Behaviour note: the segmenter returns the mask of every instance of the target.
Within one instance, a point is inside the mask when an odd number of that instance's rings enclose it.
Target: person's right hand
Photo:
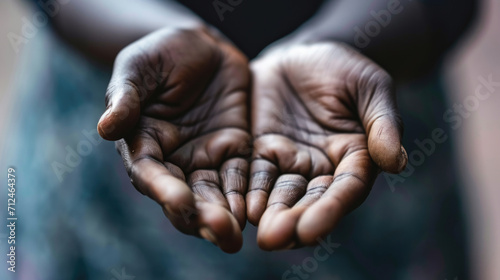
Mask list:
[[[242,245],[242,230],[246,221],[246,207],[243,195],[246,191],[248,165],[244,158],[249,151],[248,147],[250,140],[247,112],[247,90],[250,80],[247,60],[243,54],[223,38],[204,28],[189,30],[162,29],[141,39],[122,50],[116,59],[111,80],[106,95],[106,110],[99,121],[98,130],[103,139],[118,140],[117,147],[133,185],[141,192],[160,204],[165,214],[176,228],[184,233],[202,237],[218,245],[223,251],[231,253],[239,250]]]

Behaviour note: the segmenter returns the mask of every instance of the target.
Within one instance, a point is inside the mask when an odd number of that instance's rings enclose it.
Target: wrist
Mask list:
[[[274,42],[261,51],[258,56],[259,57],[269,54],[275,51],[282,51],[298,45],[308,45],[322,43],[326,43],[345,44],[350,46],[348,38],[341,30],[336,30],[335,28],[331,28],[326,32],[322,30],[323,28],[313,25],[306,24],[296,30],[292,33]],[[359,51],[356,47],[355,49]]]

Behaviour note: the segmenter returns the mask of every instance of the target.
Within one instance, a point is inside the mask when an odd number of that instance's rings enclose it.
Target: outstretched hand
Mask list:
[[[251,110],[252,134],[254,138],[253,157],[250,172],[250,185],[246,196],[248,220],[258,227],[258,245],[265,250],[276,250],[316,244],[318,239],[328,234],[342,217],[361,204],[367,196],[380,170],[397,173],[403,170],[407,161],[406,152],[401,145],[402,125],[397,109],[396,102],[389,75],[373,62],[345,45],[333,42],[273,49],[252,63],[253,81]]]
[[[253,153],[250,170],[245,158],[250,150],[250,127],[247,118],[247,91],[251,80],[246,58],[233,46],[215,33],[206,29],[182,30],[163,29],[149,35],[125,48],[117,57],[106,97],[107,109],[99,121],[98,130],[104,139],[117,140],[117,146],[134,187],[157,202],[175,227],[184,233],[202,237],[216,244],[226,252],[237,252],[242,246],[242,230],[247,219],[258,227],[258,242],[260,247],[267,250],[284,249],[315,244],[319,238],[329,233],[341,218],[363,202],[380,170],[396,173],[403,170],[407,161],[406,153],[401,144],[402,127],[389,75],[373,62],[346,46],[335,43],[304,45],[270,51],[254,62],[251,67],[254,75],[251,102]],[[251,179],[247,193],[247,178]]]
[[[236,48],[212,31],[202,28],[190,30],[163,29],[153,33],[126,47],[117,57],[106,96],[107,109],[99,121],[98,130],[101,136],[108,140],[117,140],[117,147],[133,184],[139,191],[157,202],[175,227],[183,233],[200,236],[215,243],[225,252],[237,252],[242,246],[242,230],[246,221],[246,208],[244,197],[246,191],[248,163],[245,159],[250,141],[247,107],[247,91],[250,81],[247,59]]]

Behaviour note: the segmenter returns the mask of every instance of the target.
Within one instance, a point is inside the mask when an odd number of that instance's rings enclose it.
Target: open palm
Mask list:
[[[117,146],[133,184],[142,193],[153,199],[162,206],[163,211],[177,229],[185,233],[204,237],[220,246],[226,252],[237,252],[242,246],[241,232],[246,220],[246,208],[243,196],[246,190],[248,164],[243,158],[248,151],[249,137],[249,127],[247,119],[247,91],[250,76],[246,58],[229,43],[207,30],[174,30],[166,29],[152,33],[124,49],[117,57],[106,98],[107,109],[101,118],[98,127],[99,133],[107,140],[118,140]]]
[[[281,50],[274,50],[260,58],[251,65],[254,78],[252,101],[252,134],[254,138],[254,148],[250,174],[250,186],[247,196],[247,214],[251,223],[259,225],[258,242],[260,247],[267,250],[285,249],[303,245],[312,245],[332,230],[341,217],[361,204],[367,196],[380,168],[385,171],[400,172],[406,164],[406,154],[400,143],[402,128],[389,76],[373,62],[346,46],[334,42],[293,47]]]

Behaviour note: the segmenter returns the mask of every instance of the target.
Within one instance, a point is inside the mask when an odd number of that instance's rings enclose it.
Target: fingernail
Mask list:
[[[105,127],[109,126],[108,125],[109,120],[106,120],[109,115],[111,112],[111,108],[108,108],[102,115],[98,122],[98,128],[97,126],[98,132],[99,134],[105,138],[106,138],[107,134],[104,128]]]
[[[207,240],[211,242],[216,245],[217,245],[217,241],[215,237],[215,235],[209,228],[205,227],[202,227],[199,232],[202,237]]]
[[[104,120],[102,119],[105,119],[111,112],[111,107],[109,107],[109,109],[108,107],[102,115],[99,121],[100,122]]]
[[[407,164],[408,160],[408,156],[406,151],[404,147],[401,144],[401,152],[399,158],[399,172],[403,171],[405,168]]]
[[[294,241],[291,242],[291,243],[284,247],[273,251],[282,251],[289,250],[295,247],[296,246],[296,242]]]

